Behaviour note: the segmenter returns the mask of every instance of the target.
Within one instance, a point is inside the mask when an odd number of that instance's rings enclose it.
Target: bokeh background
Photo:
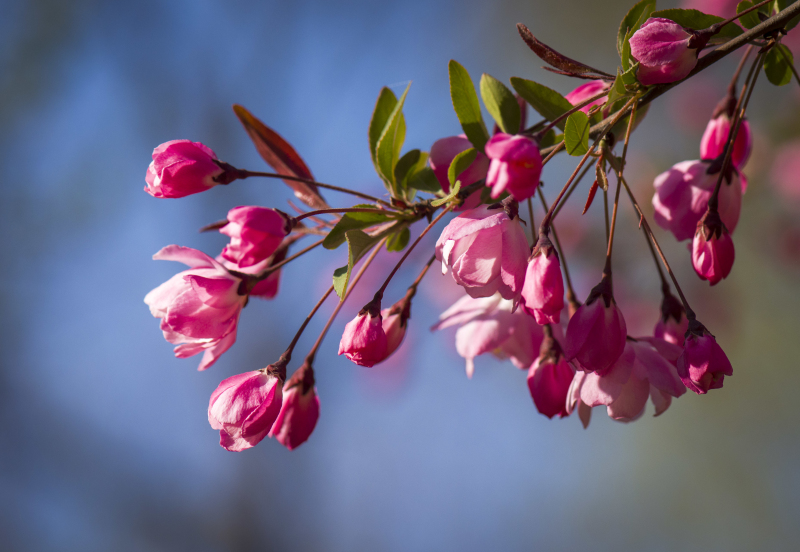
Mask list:
[[[475,378],[467,380],[450,331],[432,334],[427,329],[458,295],[447,278],[431,273],[414,303],[412,328],[403,348],[386,364],[367,370],[336,356],[339,332],[386,274],[393,258],[385,256],[334,326],[315,366],[323,413],[312,439],[292,453],[270,439],[243,453],[224,452],[205,418],[209,394],[223,378],[275,361],[342,259],[342,250],[307,256],[285,270],[279,297],[271,302],[254,300],[243,313],[237,344],[208,372],[196,373],[197,358],[176,360],[141,299],[182,267],[149,259],[162,246],[176,242],[217,254],[225,237],[196,232],[237,204],[285,205],[292,195],[281,182],[253,179],[180,200],[157,200],[141,191],[153,146],[173,138],[203,141],[228,162],[258,171],[264,166],[229,107],[241,102],[298,148],[318,180],[381,193],[369,156],[365,132],[379,88],[413,83],[406,105],[407,147],[428,148],[435,139],[461,132],[448,98],[447,61],[456,58],[472,73],[532,78],[566,93],[577,84],[543,70],[515,33],[514,23],[525,22],[539,38],[570,56],[614,72],[616,29],[628,2],[458,1],[180,1],[4,0],[0,27],[0,224],[3,234],[0,334],[0,549],[13,551],[432,550],[796,550],[800,539],[800,442],[797,391],[800,386],[800,231],[791,177],[778,188],[770,166],[777,151],[800,135],[800,94],[795,83],[777,90],[762,79],[750,105],[756,139],[732,276],[711,290],[694,276],[685,246],[656,230],[701,319],[714,332],[735,366],[723,389],[702,397],[687,392],[659,419],[648,414],[633,424],[615,423],[598,407],[587,431],[575,417],[551,421],[535,412],[522,371],[490,357],[478,358]],[[631,147],[628,176],[648,206],[654,176],[680,160],[697,158],[698,139],[738,60],[733,56],[654,104]],[[614,282],[633,334],[652,331],[660,298],[658,280],[630,207],[623,203]],[[582,298],[599,278],[603,253],[600,202],[583,218],[584,184],[560,224]],[[551,200],[570,172],[575,160],[557,159],[544,170],[545,189]],[[433,235],[391,286],[387,297],[399,297],[430,251]],[[300,343],[298,357],[308,348],[333,306],[331,301]],[[328,201],[342,205],[349,199],[327,192]]]

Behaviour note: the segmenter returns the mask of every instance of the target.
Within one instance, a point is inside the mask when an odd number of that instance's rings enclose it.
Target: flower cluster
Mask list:
[[[769,51],[778,46],[794,11],[761,14],[774,23],[770,31],[744,31],[733,21],[762,6],[751,7],[728,21],[681,9],[656,12],[654,0],[637,3],[624,18],[617,38],[621,65],[614,75],[565,57],[541,42],[522,24],[517,28],[528,47],[558,74],[589,80],[564,95],[527,79],[511,78],[513,92],[497,79],[484,74],[478,88],[495,124],[491,135],[480,113],[478,94],[467,71],[455,61],[450,62],[451,97],[463,134],[434,140],[427,153],[415,148],[402,154],[405,136],[404,99],[382,88],[368,129],[370,154],[387,194],[378,196],[316,181],[298,153],[281,136],[239,105],[233,108],[260,154],[275,172],[247,171],[221,161],[207,145],[176,139],[156,147],[146,174],[147,192],[155,198],[180,198],[253,177],[282,179],[310,210],[296,209],[294,216],[270,207],[242,206],[229,210],[226,219],[206,226],[203,231],[216,230],[230,239],[216,257],[178,245],[165,246],[154,259],[179,261],[190,267],[148,293],[144,300],[180,359],[203,353],[199,370],[210,368],[235,342],[240,315],[251,297],[274,298],[283,266],[321,245],[328,251],[347,245],[347,264],[334,272],[331,286],[317,302],[280,358],[264,368],[225,378],[211,395],[207,416],[224,449],[242,452],[270,436],[291,450],[308,440],[321,415],[313,367],[321,342],[351,292],[381,249],[398,255],[375,295],[342,330],[338,353],[357,365],[374,369],[401,347],[410,324],[412,300],[430,267],[440,262],[442,275],[464,289],[463,296],[442,314],[432,330],[455,328],[456,352],[465,359],[467,376],[473,378],[477,357],[489,352],[525,371],[534,408],[549,418],[570,416],[575,411],[585,427],[595,406],[605,406],[610,419],[627,422],[641,418],[649,400],[657,417],[688,389],[700,395],[721,387],[733,367],[714,336],[696,317],[626,179],[626,158],[632,134],[655,97],[710,63],[700,52],[720,38],[742,35],[740,46],[759,39],[762,45],[738,94],[738,80],[753,48],[747,50],[701,139],[698,159],[680,162],[655,178],[654,222],[680,241],[690,240],[691,262],[698,276],[714,286],[731,274],[734,258],[732,235],[739,222],[747,180],[743,174],[754,140],[744,113]],[[662,299],[652,334],[632,337],[614,291],[613,253],[620,199],[627,197],[645,234],[661,281]],[[600,188],[614,202],[610,217],[605,201],[604,265],[596,267],[599,281],[581,303],[575,291],[554,222],[592,164],[595,169],[584,213]],[[425,241],[431,256],[403,296],[384,309],[383,303],[388,284],[415,248]],[[308,323],[334,291],[340,302],[298,369],[287,379],[293,352]],[[542,168],[561,150],[582,159],[549,207],[542,191]],[[332,208],[319,192],[322,188],[360,198],[357,205]],[[290,255],[297,241],[317,235],[320,240]],[[532,126],[526,125],[529,105],[544,118]],[[534,200],[538,195],[543,211],[538,228],[534,225]],[[427,234],[452,214],[433,243]],[[412,242],[410,228],[425,223]],[[718,21],[702,29],[696,21]]]

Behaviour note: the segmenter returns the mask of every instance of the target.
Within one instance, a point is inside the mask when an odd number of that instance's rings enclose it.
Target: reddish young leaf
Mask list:
[[[596,179],[592,185],[590,189],[586,204],[583,210],[582,215],[586,213],[592,204],[598,188],[598,183]]]
[[[242,124],[262,157],[277,173],[282,175],[313,180],[313,175],[295,149],[277,133],[251,114],[247,109],[240,105],[234,104],[233,109]],[[328,207],[315,185],[311,183],[285,179],[284,182],[293,189],[297,197],[312,208],[319,209]]]

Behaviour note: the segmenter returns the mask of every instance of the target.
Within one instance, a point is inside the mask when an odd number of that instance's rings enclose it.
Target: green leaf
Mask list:
[[[336,225],[330,231],[323,241],[323,247],[330,250],[336,249],[346,241],[346,232],[355,229],[363,229],[390,220],[389,214],[351,212],[353,213],[345,213]],[[379,206],[368,204],[361,204],[353,206],[359,208],[372,208],[377,209]]]
[[[454,199],[460,190],[461,189],[461,185],[460,181],[456,181],[450,192],[445,196],[431,202],[431,206],[437,207]]]
[[[511,77],[511,83],[515,90],[541,115],[549,121],[553,121],[564,113],[568,111],[574,106],[559,93],[545,86],[530,80],[524,79],[517,77]],[[565,122],[562,120],[556,126],[563,131]]]
[[[590,150],[588,144],[590,125],[589,119],[585,113],[578,111],[569,116],[566,122],[564,136],[565,143],[568,154],[575,156],[583,155]]]
[[[394,168],[398,160],[400,150],[405,138],[405,124],[402,112],[403,105],[410,86],[410,82],[394,107],[378,140],[376,148],[376,161],[379,174],[383,179],[393,196],[398,195],[394,179]]]
[[[701,30],[707,28],[716,23],[724,21],[724,18],[704,13],[694,9],[669,9],[653,12],[650,17],[670,19],[671,20],[688,29],[697,30]],[[740,35],[744,32],[739,26],[732,22],[723,27],[719,33],[709,41],[709,44],[718,44]]]
[[[635,85],[638,81],[636,76],[639,66],[639,62],[637,62],[633,65],[626,71],[620,75],[622,82],[624,86],[631,86]]]
[[[623,52],[623,48],[629,29],[637,30],[641,23],[638,23],[643,13],[649,13],[645,20],[655,10],[656,4],[656,0],[641,0],[632,7],[623,19],[618,29],[617,46],[618,53],[622,56]]]
[[[758,25],[760,22],[757,12],[763,11],[763,9],[759,9],[740,17],[738,22],[747,29],[750,29]],[[744,0],[737,5],[736,12],[738,14],[748,9],[753,7],[754,4],[746,0]]]
[[[421,191],[434,194],[442,191],[441,186],[431,167],[424,167],[411,176],[408,183],[408,187]]]
[[[358,229],[346,231],[345,235],[348,245],[348,264],[335,270],[333,276],[333,284],[335,290],[341,301],[343,300],[347,289],[351,273],[354,266],[360,258],[374,246],[381,238],[370,236]]]
[[[563,134],[558,134],[558,136],[552,128],[539,140],[539,147],[544,148],[552,146],[557,144],[563,140],[564,136]]]
[[[485,145],[489,138],[489,135],[483,120],[477,95],[472,81],[466,69],[454,60],[450,60],[449,65],[450,93],[455,112],[468,139],[478,150],[483,151]]]
[[[455,184],[457,177],[469,167],[475,160],[477,156],[477,150],[474,148],[470,148],[462,152],[461,152],[454,157],[448,169],[448,178],[451,188]],[[472,183],[466,183],[467,185]]]
[[[782,86],[790,83],[793,77],[791,66],[793,62],[793,57],[789,49],[782,45],[778,45],[768,52],[764,65],[764,71],[769,81],[776,86]],[[782,52],[785,56],[780,56]],[[780,47],[780,52],[777,51]]]
[[[795,0],[775,0],[775,8],[774,6],[775,14],[785,9],[795,2]],[[784,25],[784,29],[788,31],[794,28],[800,21],[800,15],[793,18],[788,22]]]
[[[410,237],[410,232],[407,226],[403,228],[403,229],[395,233],[387,240],[386,249],[391,252],[398,252],[403,250],[408,244]]]
[[[397,99],[394,93],[388,87],[383,87],[381,90],[375,106],[369,127],[369,135],[370,151],[371,157],[378,171],[377,157],[376,156],[378,142],[382,134],[397,103]]]
[[[485,73],[483,73],[480,83],[480,90],[483,101],[489,112],[495,120],[502,131],[508,134],[517,134],[520,129],[520,109],[519,104],[513,93],[500,81]]]
[[[626,96],[627,92],[622,74],[618,68],[617,75],[609,90],[609,94],[607,98],[607,104],[605,105],[612,106],[618,100]]]

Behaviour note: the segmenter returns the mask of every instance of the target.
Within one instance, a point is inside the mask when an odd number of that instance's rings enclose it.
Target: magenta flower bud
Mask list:
[[[652,201],[654,208],[654,220],[663,228],[672,232],[679,242],[694,237],[698,223],[705,213],[719,176],[719,171],[715,163],[700,161],[685,161],[675,165],[670,169],[656,177],[654,184],[656,191]],[[718,198],[718,210],[723,221],[730,232],[736,228],[741,210],[742,200],[742,188],[737,170],[731,170],[723,179]]]
[[[153,316],[161,319],[161,328],[167,341],[176,345],[175,357],[184,358],[205,352],[198,370],[205,370],[235,343],[238,319],[247,299],[247,294],[240,294],[242,280],[230,274],[220,263],[201,252],[190,248],[173,245],[164,248],[152,257],[157,260],[170,260],[184,263],[192,268],[178,274],[146,295],[144,301],[149,306]]]
[[[709,211],[698,225],[692,246],[692,263],[695,270],[701,279],[709,281],[710,285],[715,285],[730,274],[734,261],[735,253],[733,241],[716,211]]]
[[[209,422],[212,428],[220,431],[220,445],[227,450],[236,452],[251,448],[260,442],[268,434],[281,410],[282,396],[282,381],[273,365],[265,369],[240,374],[223,380],[212,394],[209,402],[208,415]]]
[[[431,147],[429,160],[430,166],[445,193],[449,193],[450,187],[448,176],[449,168],[455,156],[464,151],[473,147],[465,134],[438,139]],[[486,177],[489,165],[489,160],[482,152],[478,152],[475,161],[466,169],[455,178],[461,182],[462,188]]]
[[[436,257],[441,260],[443,275],[450,271],[455,282],[463,287],[471,297],[489,297],[498,291],[504,299],[517,300],[520,296],[525,276],[529,247],[526,236],[517,216],[518,204],[511,197],[500,204],[485,206],[464,212],[450,221],[443,230],[436,245]]]
[[[313,368],[305,362],[292,376],[283,387],[283,396],[281,409],[269,433],[269,437],[275,437],[277,441],[290,450],[297,448],[309,438],[315,427],[318,420],[320,411],[319,400],[316,392]]]
[[[569,389],[574,377],[575,371],[565,360],[557,341],[548,336],[543,339],[540,355],[529,369],[527,379],[529,390],[538,411],[549,418],[556,416],[562,418],[568,415],[567,406],[567,398]]]
[[[731,119],[727,113],[723,112],[710,120],[706,128],[700,143],[700,155],[702,159],[714,159],[724,154],[731,127]],[[748,160],[752,150],[752,134],[748,120],[742,120],[733,147],[733,151],[731,155],[731,161],[737,170],[741,170]]]
[[[382,321],[382,326],[386,339],[387,345],[385,358],[391,356],[400,346],[406,334],[408,320],[410,316],[411,299],[415,291],[410,290],[404,298],[397,302],[390,308],[381,311]]]
[[[623,315],[617,307],[612,294],[609,279],[605,277],[591,292],[584,305],[582,305],[570,319],[568,324],[564,349],[566,360],[578,370],[603,374],[618,360],[624,349],[627,329]]]
[[[558,324],[564,305],[564,287],[558,254],[547,236],[542,233],[528,263],[524,284],[522,290],[522,298],[524,307],[536,320],[537,324]]]
[[[383,328],[379,298],[366,305],[351,322],[346,325],[341,339],[338,355],[344,354],[351,361],[362,366],[371,367],[387,358],[387,337]]]
[[[711,389],[723,388],[724,376],[732,376],[732,367],[728,358],[711,333],[701,324],[693,319],[690,323],[689,334],[686,339],[683,352],[677,360],[677,371],[683,383],[691,390],[698,394],[705,394]]]
[[[491,161],[486,179],[486,185],[491,188],[491,197],[497,199],[504,191],[509,193],[515,200],[520,201],[532,197],[539,183],[542,167],[542,161],[537,142],[526,136],[497,133],[487,143],[485,147],[486,154]]]
[[[579,86],[564,97],[574,106],[575,106],[604,91],[610,86],[608,82],[601,80],[594,80]],[[603,97],[581,108],[580,111],[588,114],[592,107],[597,106],[601,106],[606,103],[606,98]]]
[[[654,337],[682,347],[685,339],[685,334],[688,328],[688,320],[681,302],[671,295],[667,289],[665,292],[661,307],[661,314],[654,330]]]
[[[708,39],[701,40],[695,33],[688,31],[678,24],[670,20],[661,18],[649,18],[630,38],[631,55],[640,63],[637,75],[638,81],[647,86],[655,84],[668,83],[678,81],[686,77],[697,64],[698,48],[704,46]]]
[[[153,160],[149,166],[146,175],[147,186],[144,190],[154,197],[163,198],[178,198],[201,192],[221,183],[215,179],[227,171],[216,163],[217,157],[211,149],[201,143],[188,140],[174,140],[162,144],[155,148],[152,155]]]
[[[284,238],[291,230],[289,218],[278,210],[253,206],[240,206],[229,210],[227,218],[228,222],[218,230],[231,238],[221,253],[222,257],[240,267],[248,267],[264,261],[276,251]]]

